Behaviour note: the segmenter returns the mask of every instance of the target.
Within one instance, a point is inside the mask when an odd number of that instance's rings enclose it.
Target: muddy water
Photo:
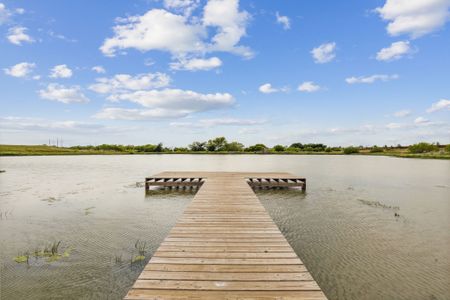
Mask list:
[[[194,195],[188,192],[162,192],[146,197],[140,184],[145,176],[166,170],[253,171],[284,171],[307,177],[308,187],[305,194],[294,191],[262,191],[257,194],[291,244],[330,299],[450,299],[450,161],[420,160],[380,157],[342,156],[295,156],[149,155],[143,156],[9,157],[0,159],[0,168],[7,171],[0,174],[0,221],[1,299],[46,298],[83,299],[119,299],[124,296],[146,263]],[[33,252],[59,240],[59,253],[67,251],[68,255],[52,262],[46,257],[34,257]],[[135,244],[137,240],[145,244],[145,260],[133,262],[138,254]],[[27,252],[31,254],[28,263],[15,263],[14,258]]]

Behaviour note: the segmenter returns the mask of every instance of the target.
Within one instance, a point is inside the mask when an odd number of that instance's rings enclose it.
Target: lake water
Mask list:
[[[0,169],[7,171],[0,174],[0,244],[1,276],[0,299],[121,299],[195,194],[188,192],[162,192],[146,197],[140,184],[145,176],[164,171],[249,171],[288,172],[307,178],[308,185],[306,194],[297,191],[257,191],[258,197],[316,280],[330,299],[450,299],[450,161],[357,156],[223,155],[132,155],[128,156],[86,156],[8,157],[0,158]],[[67,253],[57,261],[31,254],[58,240],[60,253]],[[135,245],[137,239],[146,243],[146,260],[130,262],[138,254]],[[26,252],[30,253],[28,264],[15,262],[14,258]]]

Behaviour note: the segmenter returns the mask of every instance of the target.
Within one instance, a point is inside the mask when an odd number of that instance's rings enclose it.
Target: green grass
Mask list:
[[[158,152],[140,152],[130,151],[126,152],[122,151],[89,149],[90,150],[58,147],[42,145],[0,145],[0,156],[27,156],[50,155],[103,155],[150,154],[227,154],[231,155],[236,154],[260,154],[262,153],[246,152],[237,152],[217,151],[213,152],[205,151],[196,151],[176,152],[172,151]],[[380,148],[382,149],[381,152],[371,152],[370,148],[359,150],[359,153],[347,154],[348,155],[355,155],[390,156],[408,158],[441,159],[450,159],[450,153],[442,150],[424,153],[412,153],[406,148]],[[277,154],[292,155],[347,155],[341,151],[322,152],[302,151],[299,152],[287,150],[283,152],[268,151],[265,155]]]

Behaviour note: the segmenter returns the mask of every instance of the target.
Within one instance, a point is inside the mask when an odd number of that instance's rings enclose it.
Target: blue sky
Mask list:
[[[309,1],[166,0],[140,1],[0,1],[0,73],[1,129],[0,142],[4,144],[44,144],[50,139],[63,138],[65,145],[110,143],[131,144],[163,143],[169,146],[186,145],[195,140],[202,141],[217,136],[240,141],[247,145],[261,142],[268,145],[315,142],[337,145],[409,144],[421,141],[450,143],[450,63],[449,0]]]

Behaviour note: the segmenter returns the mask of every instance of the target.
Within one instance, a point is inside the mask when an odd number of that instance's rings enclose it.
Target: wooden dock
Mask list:
[[[320,288],[273,221],[252,190],[250,178],[260,178],[265,180],[265,187],[269,183],[285,184],[299,186],[300,178],[284,173],[255,173],[165,172],[151,177],[148,181],[153,183],[153,178],[160,178],[156,182],[172,182],[168,186],[174,187],[176,182],[194,182],[199,189],[196,195],[174,227],[155,253],[124,299],[285,299],[327,299]],[[184,183],[178,187],[190,186]],[[146,185],[146,189],[153,184]]]

